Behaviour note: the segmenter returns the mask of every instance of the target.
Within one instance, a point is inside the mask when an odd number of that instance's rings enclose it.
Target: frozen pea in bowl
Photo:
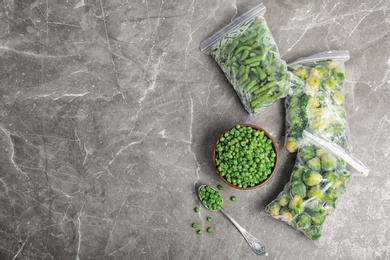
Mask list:
[[[276,170],[278,161],[278,150],[275,142],[270,134],[258,126],[247,124],[239,124],[226,131],[220,136],[215,145],[212,156],[213,165],[220,178],[228,185],[235,188],[244,190],[253,189],[261,186],[268,182],[274,174]]]

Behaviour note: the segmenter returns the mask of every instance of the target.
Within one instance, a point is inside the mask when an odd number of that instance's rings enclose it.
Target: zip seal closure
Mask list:
[[[347,50],[343,50],[339,51],[331,51],[318,53],[307,57],[298,58],[298,59],[286,65],[291,66],[297,64],[312,62],[318,61],[322,60],[333,59],[346,62],[345,61],[349,60],[350,56],[349,51]]]
[[[240,16],[221,29],[219,30],[207,39],[203,41],[200,45],[200,50],[204,53],[208,54],[211,47],[221,39],[229,32],[236,29],[237,28],[250,19],[258,15],[262,17],[265,13],[266,9],[265,4],[261,3]]]
[[[370,169],[368,168],[360,161],[347,153],[342,147],[327,140],[314,133],[313,130],[309,129],[305,129],[303,133],[303,137],[308,139],[318,144],[323,147],[342,159],[353,168],[358,172],[364,176],[368,175],[370,171]]]

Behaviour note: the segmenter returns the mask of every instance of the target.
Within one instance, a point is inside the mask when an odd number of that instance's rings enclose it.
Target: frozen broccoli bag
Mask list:
[[[294,94],[285,98],[286,116],[286,133],[285,146],[289,152],[293,153],[299,148],[303,130],[309,127],[325,138],[341,146],[346,147],[348,134],[349,132],[347,118],[344,106],[344,62],[349,59],[349,55],[348,51],[331,51],[316,54],[305,58],[301,58],[293,62],[288,64],[290,70],[302,80],[300,84],[295,78],[294,83]]]
[[[281,220],[303,233],[312,240],[317,240],[321,235],[322,226],[327,217],[335,210],[338,199],[345,191],[348,184],[351,180],[352,176],[367,176],[370,170],[356,159],[351,156],[341,147],[321,137],[311,130],[304,130],[302,145],[298,150],[296,162],[293,168],[289,182],[286,184],[284,190],[271,202],[266,207],[266,212],[274,218]]]
[[[289,78],[291,74],[287,69],[287,65],[280,57],[277,46],[270,32],[263,16],[266,9],[264,5],[260,4],[234,20],[229,24],[201,43],[200,47],[201,51],[212,56],[219,65],[234,88],[241,100],[246,110],[251,114],[258,114],[262,107],[269,106],[274,103],[279,99],[284,97],[291,92]]]

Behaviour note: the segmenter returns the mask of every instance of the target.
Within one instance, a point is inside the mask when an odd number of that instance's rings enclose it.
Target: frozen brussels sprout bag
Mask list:
[[[321,137],[311,130],[304,130],[303,134],[302,146],[298,150],[297,158],[291,174],[290,180],[285,186],[284,190],[272,201],[266,207],[266,212],[274,218],[281,220],[303,233],[312,240],[316,240],[320,238],[323,224],[327,216],[331,214],[335,209],[338,199],[345,191],[348,184],[353,176],[367,176],[370,170],[361,163],[361,162],[351,156],[341,147]]]
[[[289,77],[293,74],[287,70],[287,65],[280,57],[277,46],[274,40],[263,16],[266,10],[264,5],[260,4],[239,17],[207,39],[201,43],[200,47],[201,51],[212,56],[218,64],[242,101],[244,108],[251,114],[258,114],[263,107],[271,105],[291,92]]]
[[[285,146],[288,151],[292,153],[297,151],[300,146],[303,130],[308,127],[325,138],[343,147],[347,147],[348,125],[347,118],[344,106],[344,62],[349,59],[349,55],[348,51],[332,51],[315,54],[309,57],[299,59],[289,64],[289,70],[301,79],[301,84],[294,79],[294,94],[287,97],[285,101],[286,113],[286,133]]]

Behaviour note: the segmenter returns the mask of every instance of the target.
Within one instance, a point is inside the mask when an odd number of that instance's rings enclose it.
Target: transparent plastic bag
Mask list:
[[[274,40],[263,16],[266,10],[264,5],[260,4],[239,17],[207,39],[201,43],[200,47],[201,51],[212,56],[221,68],[243,103],[244,108],[251,114],[258,114],[264,106],[269,106],[274,103],[279,99],[291,93],[290,83],[289,78],[291,74],[287,69],[287,65],[280,57],[277,46]]]
[[[331,51],[316,54],[305,58],[301,58],[293,62],[288,64],[289,70],[301,79],[301,83],[295,80],[293,82],[295,85],[293,95],[289,96],[285,99],[286,115],[286,130],[285,147],[291,153],[296,152],[300,145],[303,130],[309,127],[325,138],[343,147],[347,147],[348,133],[349,133],[347,117],[344,105],[344,75],[345,73],[344,62],[349,59],[349,51]]]
[[[290,180],[285,186],[284,190],[272,201],[266,207],[266,212],[274,218],[285,222],[303,233],[312,240],[316,240],[320,238],[323,224],[327,216],[335,210],[338,199],[345,191],[348,184],[351,180],[353,176],[367,176],[369,173],[369,169],[356,159],[351,156],[341,147],[321,137],[317,134],[310,130],[304,130],[303,135],[302,147],[299,148],[296,161],[291,174]]]

